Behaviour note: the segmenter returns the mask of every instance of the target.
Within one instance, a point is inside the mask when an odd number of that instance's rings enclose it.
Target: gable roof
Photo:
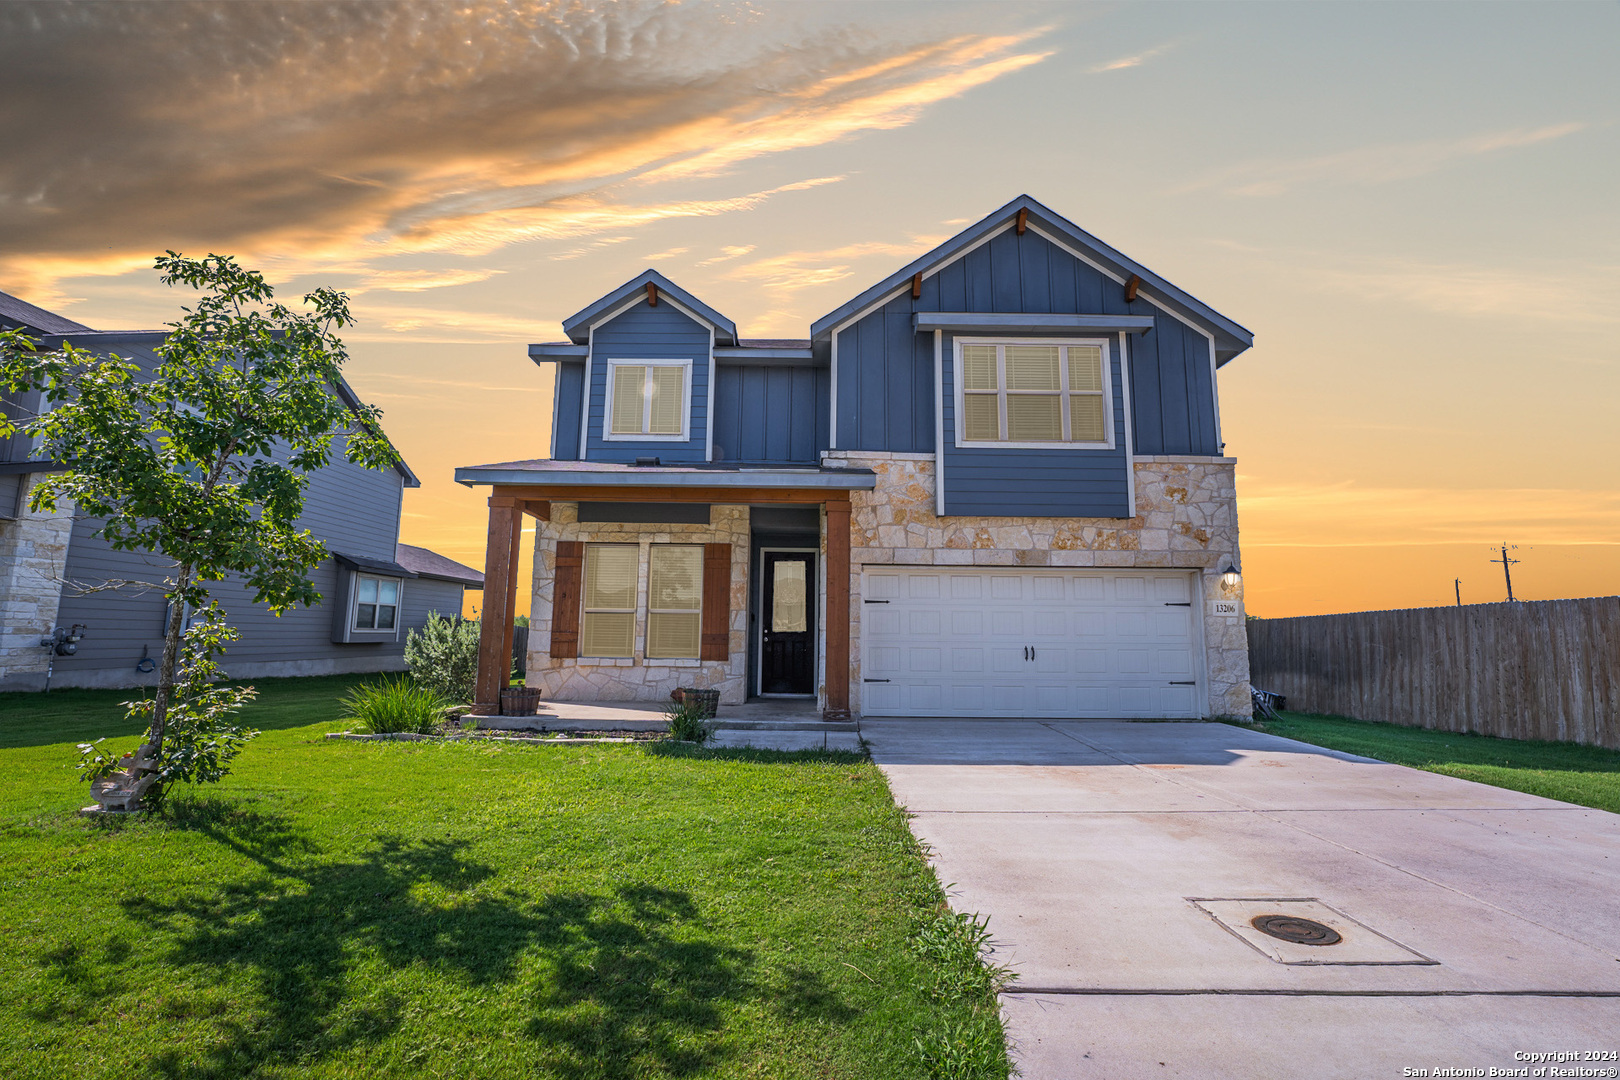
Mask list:
[[[0,324],[13,323],[46,334],[65,334],[91,332],[91,328],[0,291]]]
[[[660,299],[667,297],[690,314],[714,327],[716,344],[733,345],[737,342],[736,324],[651,268],[564,320],[563,329],[570,340],[577,344],[588,344],[591,326],[640,293],[644,293],[649,282],[656,286]]]
[[[1214,337],[1218,364],[1223,364],[1252,346],[1252,333],[1067,220],[1028,195],[1022,195],[819,319],[812,326],[812,339],[824,339],[834,328],[905,287],[917,273],[927,277],[1013,223],[1021,209],[1027,212],[1028,224],[1120,284],[1134,275],[1140,277],[1139,296]]]

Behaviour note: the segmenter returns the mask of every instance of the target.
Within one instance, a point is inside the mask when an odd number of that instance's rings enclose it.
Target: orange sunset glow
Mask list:
[[[384,410],[388,432],[424,485],[406,494],[402,540],[481,567],[488,495],[453,483],[454,466],[544,456],[550,443],[552,373],[527,359],[526,344],[560,338],[560,320],[650,266],[735,320],[744,337],[807,337],[810,322],[1016,195],[1026,192],[1254,332],[1256,345],[1219,372],[1223,437],[1237,465],[1247,611],[1266,617],[1504,599],[1499,546],[1512,544],[1514,595],[1532,600],[1620,593],[1620,349],[1620,256],[1614,194],[1620,139],[1616,8],[972,4],[310,5],[197,9],[158,5],[0,6],[0,84],[13,108],[0,116],[0,289],[99,329],[158,328],[182,300],[158,284],[150,259],[163,250],[228,252],[265,271],[286,300],[323,284],[347,290],[360,323],[348,334],[351,385]]]

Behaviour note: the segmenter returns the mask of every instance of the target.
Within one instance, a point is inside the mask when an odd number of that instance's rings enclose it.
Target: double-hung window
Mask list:
[[[957,445],[990,444],[1036,446],[1069,444],[1109,448],[1113,445],[1112,402],[1105,341],[991,341],[983,339],[958,339],[957,344]]]
[[[633,544],[591,543],[585,547],[583,614],[580,635],[580,655],[592,657],[632,657],[634,650],[640,546]]]
[[[705,552],[701,545],[654,544],[650,548],[647,633],[645,655],[650,659],[696,658],[700,656],[701,632],[701,602]]]
[[[688,425],[691,360],[629,362],[609,360],[607,378],[609,391],[607,439],[685,441],[688,437]]]
[[[400,579],[359,574],[356,580],[356,600],[353,626],[355,630],[366,631],[396,630],[401,588]]]
[[[702,545],[654,544],[649,547],[644,656],[649,659],[698,659],[701,654],[704,549]],[[593,543],[585,545],[583,605],[579,655],[587,657],[631,657],[635,655],[641,547],[635,544]]]

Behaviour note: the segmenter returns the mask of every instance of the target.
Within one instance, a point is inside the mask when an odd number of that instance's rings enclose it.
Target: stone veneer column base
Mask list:
[[[28,510],[25,502],[16,520],[0,521],[0,687],[9,690],[37,690],[43,687],[50,654],[39,642],[55,628],[74,517],[71,502],[53,513],[38,513]]]
[[[852,493],[851,610],[852,711],[860,712],[860,629],[862,565],[869,564],[1186,569],[1201,573],[1204,599],[1203,630],[1210,716],[1250,716],[1248,657],[1241,588],[1229,589],[1220,583],[1223,570],[1239,563],[1234,459],[1198,457],[1138,457],[1135,461],[1136,516],[1128,519],[1028,517],[940,517],[936,515],[934,455],[829,450],[822,459],[830,464],[871,468],[878,476],[874,491]],[[1236,616],[1215,616],[1208,600],[1230,600],[1237,604]]]

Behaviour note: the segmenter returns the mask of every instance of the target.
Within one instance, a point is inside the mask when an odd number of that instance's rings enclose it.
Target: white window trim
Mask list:
[[[349,629],[351,634],[373,634],[397,637],[403,613],[405,579],[391,576],[355,571],[353,575],[352,598],[349,613]],[[361,581],[368,578],[373,579],[379,582],[390,581],[398,584],[395,607],[395,623],[393,627],[362,627],[358,625],[358,608],[361,602],[359,597]]]
[[[991,448],[999,449],[1092,450],[1112,450],[1116,448],[1114,405],[1112,349],[1109,338],[955,337],[953,341],[953,388],[955,411],[953,427],[954,444],[957,449]],[[1102,390],[1106,438],[1100,442],[1054,441],[1049,442],[965,440],[963,432],[964,392],[962,373],[962,349],[969,345],[1000,345],[1096,346],[1102,350]],[[1005,397],[1004,372],[998,371],[998,401]]]
[[[690,438],[693,361],[689,359],[672,359],[609,359],[606,363],[604,409],[602,417],[602,437],[604,441],[645,442],[689,442]],[[682,367],[683,371],[681,417],[682,425],[680,433],[642,434],[616,434],[611,432],[616,378],[616,370],[618,366],[659,367]],[[643,392],[643,424],[650,424],[650,400]]]

